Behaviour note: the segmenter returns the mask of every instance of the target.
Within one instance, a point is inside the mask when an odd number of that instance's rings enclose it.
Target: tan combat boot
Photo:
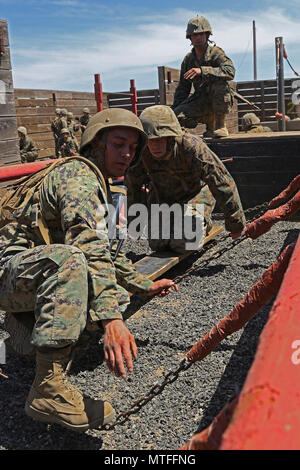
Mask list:
[[[206,130],[203,134],[203,137],[206,138],[212,138],[214,137],[215,125],[216,120],[214,114],[211,114],[207,116],[205,124],[206,124]]]
[[[219,138],[223,137],[227,137],[229,134],[229,133],[226,127],[225,120],[225,114],[217,114],[216,117],[216,128],[214,132],[214,137]]]
[[[70,384],[64,372],[64,367],[69,358],[71,347],[60,349],[50,349],[46,352],[37,351],[36,356],[36,375],[28,396],[25,407],[25,411],[27,415],[36,420],[48,423],[55,423],[74,431],[83,432],[89,429],[99,428],[101,426],[108,423],[114,419],[115,413],[109,402],[84,397],[82,394],[74,385]]]

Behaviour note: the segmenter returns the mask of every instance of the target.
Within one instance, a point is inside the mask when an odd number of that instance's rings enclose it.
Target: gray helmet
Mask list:
[[[82,112],[85,113],[89,114],[90,112],[89,108],[85,107],[86,108],[83,108]]]
[[[179,137],[183,135],[182,129],[176,116],[173,110],[169,106],[161,105],[155,105],[147,108],[141,113],[140,118],[143,125],[144,130],[147,135],[149,140],[157,138],[168,137]]]
[[[62,108],[60,114],[63,116],[67,116],[67,109],[63,108],[63,110]]]
[[[189,20],[187,27],[186,34],[186,38],[188,38],[189,39],[192,34],[206,32],[212,35],[212,29],[210,24],[206,18],[202,16],[197,16]]]
[[[99,132],[108,129],[118,127],[128,127],[137,130],[139,133],[141,140],[139,147],[144,148],[147,142],[147,137],[143,129],[140,119],[132,112],[122,108],[109,108],[95,114],[90,120],[83,134],[82,134],[80,150],[81,151],[90,143]]]
[[[27,135],[27,131],[26,127],[20,126],[22,127],[18,127],[17,131],[24,135],[25,136]]]
[[[73,113],[72,112],[68,112],[67,115],[68,118],[73,118]]]
[[[242,124],[242,129],[245,130],[252,128],[250,127],[252,126],[260,123],[260,119],[253,113],[247,113],[242,117],[241,126]]]

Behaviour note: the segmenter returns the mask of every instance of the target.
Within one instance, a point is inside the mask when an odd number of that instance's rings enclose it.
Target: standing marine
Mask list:
[[[89,122],[90,118],[90,112],[89,108],[85,107],[82,111],[84,113],[80,116],[79,120],[80,128],[82,133],[84,132]]]
[[[127,170],[125,177],[125,183],[127,187],[127,197],[128,211],[133,204],[146,204],[150,213],[151,206],[166,204],[170,207],[175,203],[188,206],[186,210],[190,212],[192,218],[204,216],[206,234],[212,227],[211,215],[217,201],[218,205],[223,212],[225,220],[225,229],[231,233],[232,238],[239,236],[245,224],[245,218],[238,191],[235,182],[222,162],[208,147],[200,137],[187,133],[182,130],[173,110],[169,106],[156,105],[147,108],[141,113],[140,117],[144,130],[148,137],[148,143],[139,160]],[[182,253],[186,251],[187,237],[177,238],[175,233],[178,226],[171,227],[169,240],[162,236],[156,239],[149,238],[149,245],[154,250],[171,250]],[[200,214],[196,205],[202,206],[204,214]],[[148,233],[151,233],[151,219],[148,223]]]
[[[22,164],[23,163],[32,162],[36,160],[38,157],[38,151],[32,139],[27,135],[27,131],[26,127],[22,126],[21,126],[16,130],[18,131],[19,141],[20,155]]]
[[[134,114],[126,110],[114,108],[98,113],[92,118],[82,138],[81,151],[84,157],[71,157],[56,160],[43,174],[44,178],[38,182],[23,205],[21,199],[17,210],[15,199],[12,218],[0,231],[0,308],[16,318],[23,311],[32,316],[33,326],[31,341],[36,351],[36,374],[24,407],[27,415],[39,421],[61,424],[71,430],[84,431],[106,424],[114,418],[114,409],[108,401],[85,397],[79,389],[68,381],[64,371],[71,351],[88,325],[93,329],[101,327],[104,331],[104,354],[108,368],[118,377],[126,377],[125,363],[129,372],[133,372],[133,361],[137,356],[137,348],[134,338],[122,320],[122,315],[129,302],[129,292],[150,295],[165,295],[177,288],[171,280],[165,279],[153,282],[136,271],[123,252],[119,253],[114,261],[115,245],[110,248],[106,216],[110,214],[109,203],[111,196],[107,179],[121,176],[136,156],[138,158],[147,140],[140,121]],[[29,178],[41,178],[42,173],[38,173]]]
[[[186,38],[191,40],[193,47],[191,51],[185,57],[181,65],[180,79],[174,95],[173,109],[183,127],[192,128],[196,127],[198,123],[202,123],[206,124],[206,131],[203,137],[224,137],[228,135],[228,131],[225,124],[225,120],[226,116],[230,111],[233,104],[233,96],[229,81],[233,80],[235,73],[235,69],[231,59],[227,57],[224,51],[209,39],[212,34],[212,29],[210,24],[206,18],[202,16],[197,16],[189,20],[186,32]],[[193,86],[194,92],[190,95]]]

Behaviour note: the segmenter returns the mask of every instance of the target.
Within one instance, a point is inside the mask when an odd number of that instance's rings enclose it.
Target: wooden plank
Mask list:
[[[31,125],[46,124],[50,124],[53,117],[52,115],[46,116],[21,116],[17,115],[17,118],[18,126],[24,126],[26,127]]]
[[[4,116],[6,117],[0,116],[0,139],[3,140],[13,139],[17,139],[17,122],[16,117],[12,116],[10,117]],[[0,109],[1,111],[1,106]]]
[[[5,92],[8,93],[14,93],[12,76],[11,70],[4,70],[0,69],[0,81],[4,83],[5,85]],[[0,66],[1,68],[1,63]]]
[[[9,163],[15,162],[19,162],[20,161],[19,152],[19,143],[18,139],[13,139],[15,140],[0,140],[0,165],[3,165]]]
[[[6,116],[15,117],[16,115],[14,99],[14,97],[13,93],[4,93],[6,94],[1,96],[0,113],[1,116]]]
[[[28,98],[33,99],[39,98],[40,99],[52,99],[52,93],[54,93],[50,90],[43,90],[23,89],[15,88],[14,92],[15,94],[16,99]]]
[[[137,270],[139,272],[147,277],[152,280],[156,279],[162,275],[183,260],[195,252],[191,251],[181,255],[179,255],[173,252],[156,252],[150,255],[143,258],[134,264],[134,266]],[[208,236],[205,237],[204,241],[204,245],[206,244],[214,238],[224,230],[222,226],[214,226],[210,232]]]
[[[34,108],[39,107],[49,107],[49,106],[53,107],[54,103],[52,99],[31,99],[17,98],[16,97],[15,102],[16,107],[21,107],[19,108],[27,107],[25,108],[32,107]]]

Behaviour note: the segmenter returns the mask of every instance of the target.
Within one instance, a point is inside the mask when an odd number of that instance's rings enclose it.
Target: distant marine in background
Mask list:
[[[260,120],[258,116],[257,116],[253,113],[247,113],[242,117],[241,128],[242,126],[242,131],[249,133],[255,133],[272,132],[272,129],[266,126],[262,126],[260,123]]]

